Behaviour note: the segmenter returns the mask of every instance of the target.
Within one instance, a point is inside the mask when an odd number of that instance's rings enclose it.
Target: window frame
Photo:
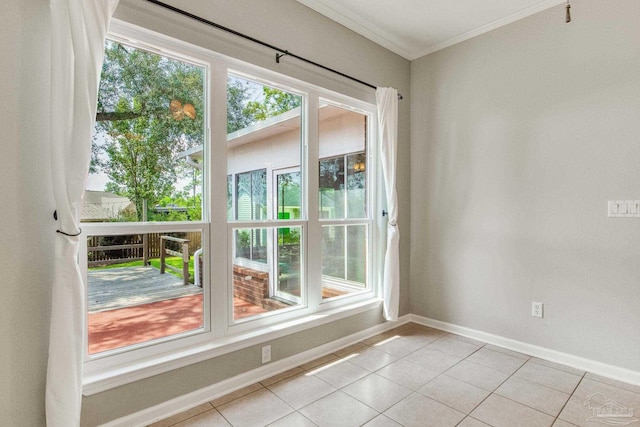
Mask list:
[[[178,335],[113,352],[100,353],[96,356],[86,356],[83,383],[85,396],[255,345],[261,342],[304,330],[381,307],[380,290],[381,272],[373,270],[374,265],[382,265],[385,225],[378,214],[382,209],[383,187],[376,144],[377,122],[375,105],[226,56],[119,20],[115,18],[111,24],[108,39],[150,51],[206,67],[206,103],[208,110],[205,126],[207,130],[204,155],[203,194],[204,205],[202,223],[189,222],[96,224],[82,223],[83,235],[110,234],[132,234],[150,227],[162,231],[176,231],[203,230],[203,247],[207,246],[209,255],[204,257],[204,331]],[[318,187],[318,144],[309,144],[310,140],[319,141],[319,116],[305,112],[319,111],[321,102],[329,102],[333,105],[367,115],[367,218],[331,221],[337,225],[368,224],[370,238],[368,242],[368,288],[360,292],[323,301],[320,293],[306,289],[302,304],[269,316],[258,316],[242,322],[233,322],[232,296],[230,292],[231,270],[233,256],[232,231],[238,227],[301,227],[303,257],[321,257],[317,247],[308,243],[321,238],[321,226],[327,223],[320,219],[317,198],[311,197],[308,188]],[[226,96],[226,80],[228,73],[256,80],[303,95],[301,131],[302,136],[300,169],[309,171],[301,174],[301,199],[303,215],[301,219],[240,222],[227,219],[227,209],[214,209],[215,205],[227,207],[227,169],[226,148],[213,153],[221,143],[226,147],[226,127],[211,128],[210,124],[226,122],[226,109],[210,101]],[[321,268],[304,266],[305,281],[321,280]],[[87,284],[86,239],[80,239],[84,244],[80,258],[80,266]],[[267,209],[273,209],[272,195],[267,195]],[[235,193],[231,211],[236,212]],[[268,328],[277,323],[279,328]]]

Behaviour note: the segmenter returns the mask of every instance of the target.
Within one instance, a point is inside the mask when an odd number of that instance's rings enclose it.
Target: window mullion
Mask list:
[[[227,205],[227,161],[226,126],[220,126],[219,123],[226,123],[226,102],[227,92],[226,79],[227,69],[225,65],[214,61],[211,66],[210,95],[210,122],[212,126],[210,133],[210,141],[207,159],[210,165],[209,170],[209,185],[211,189],[210,206],[211,224],[210,241],[215,243],[210,246],[209,262],[210,268],[210,290],[209,301],[211,309],[212,329],[215,337],[224,336],[227,316],[227,293],[228,271],[227,263],[228,255],[227,222],[227,210],[218,208]]]
[[[319,218],[319,111],[319,98],[317,93],[313,92],[308,95],[305,119],[305,131],[303,135],[306,156],[303,156],[304,168],[304,185],[306,200],[306,215],[309,222],[307,228],[306,251],[307,291],[309,307],[313,310],[319,306],[322,300],[322,248],[318,242],[322,242],[322,230]]]

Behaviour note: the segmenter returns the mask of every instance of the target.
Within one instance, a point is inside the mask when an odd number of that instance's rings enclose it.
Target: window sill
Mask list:
[[[377,298],[337,308],[317,312],[313,314],[279,324],[267,326],[259,329],[236,334],[216,339],[206,344],[195,345],[181,350],[150,358],[136,361],[107,370],[85,373],[83,381],[83,396],[90,396],[117,387],[200,362],[262,343],[359,314],[371,310],[380,309],[382,300]]]

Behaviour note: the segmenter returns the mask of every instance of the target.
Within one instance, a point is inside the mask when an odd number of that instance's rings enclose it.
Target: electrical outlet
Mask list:
[[[262,347],[262,365],[271,361],[271,345],[267,345]]]
[[[533,317],[537,317],[542,318],[543,316],[543,303],[539,302],[532,302],[532,310],[531,314]]]

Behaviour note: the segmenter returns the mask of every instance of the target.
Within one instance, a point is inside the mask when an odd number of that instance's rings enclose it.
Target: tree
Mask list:
[[[204,143],[204,121],[202,116],[204,95],[204,69],[186,63],[107,41],[98,100],[98,110],[92,154],[92,170],[105,172],[110,181],[106,186],[107,190],[127,197],[135,204],[138,222],[143,219],[143,200],[153,207],[161,198],[172,195],[176,179],[186,170],[175,160],[179,152]],[[193,111],[186,109],[188,104],[192,105]]]
[[[228,134],[244,128],[255,122],[255,117],[246,110],[246,105],[248,97],[248,82],[229,76],[227,80],[227,132]]]
[[[255,121],[265,120],[296,108],[301,105],[301,97],[290,93],[266,86],[262,86],[263,98],[261,101],[249,101],[244,109],[245,114],[254,118]]]
[[[104,172],[110,180],[105,189],[129,198],[135,205],[137,221],[143,220],[143,201],[153,207],[162,200],[168,205],[175,204],[166,201],[167,197],[186,198],[173,187],[178,180],[193,172],[191,167],[177,160],[179,153],[204,143],[204,68],[142,50],[107,41],[98,98],[96,130],[92,144],[92,159],[90,172]],[[302,97],[229,75],[227,87],[227,133],[233,132],[300,106]],[[169,219],[166,215],[156,219]]]
[[[239,77],[229,76],[227,80],[227,133],[231,133],[238,130],[245,128],[255,123],[278,115],[298,107],[301,105],[301,97],[297,95],[274,88],[245,80]],[[253,97],[258,99],[251,99]]]

